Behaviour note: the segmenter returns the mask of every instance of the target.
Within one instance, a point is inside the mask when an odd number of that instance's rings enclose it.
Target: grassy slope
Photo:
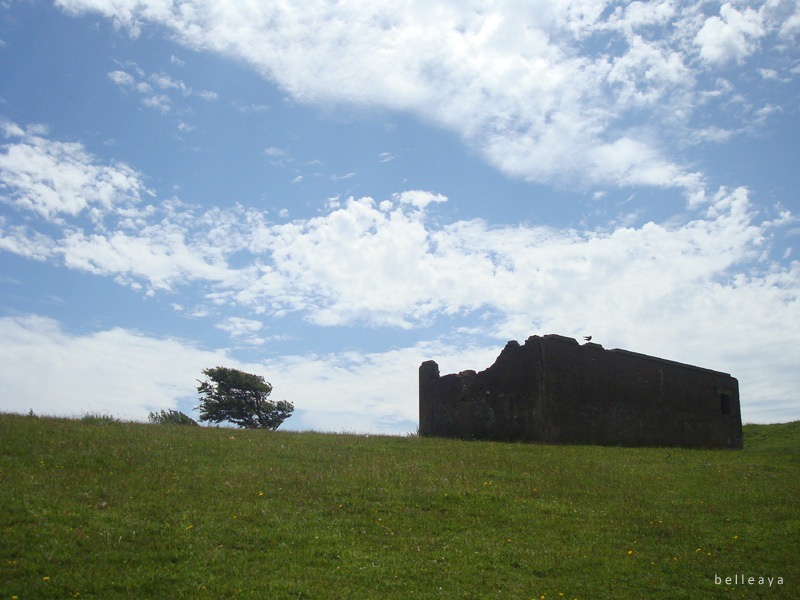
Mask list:
[[[55,598],[542,598],[607,598],[800,597],[800,477],[800,423],[746,427],[744,452],[531,445],[391,437],[250,431],[77,421],[0,414],[0,599]],[[741,575],[783,577],[784,585],[716,585],[713,577]]]

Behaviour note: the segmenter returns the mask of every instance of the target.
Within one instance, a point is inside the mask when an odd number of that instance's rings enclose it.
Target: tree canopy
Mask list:
[[[197,422],[187,415],[179,411],[172,409],[167,410],[162,410],[158,412],[150,412],[148,418],[148,422],[155,424],[173,424],[198,426]]]
[[[200,411],[200,421],[217,423],[228,422],[244,428],[263,428],[275,431],[294,410],[293,404],[284,400],[276,402],[269,399],[273,386],[261,376],[248,373],[235,369],[218,366],[213,368],[204,369],[203,374],[209,379],[201,382],[197,389],[201,396],[201,404],[197,407]]]

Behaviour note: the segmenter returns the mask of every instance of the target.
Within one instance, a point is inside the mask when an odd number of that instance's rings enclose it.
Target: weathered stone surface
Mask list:
[[[742,436],[738,381],[728,374],[619,349],[607,350],[597,343],[578,344],[574,339],[556,335],[531,336],[523,346],[514,341],[508,343],[490,368],[478,373],[471,371],[441,376],[434,360],[422,363],[419,372],[420,435],[461,438],[637,446],[677,446],[703,448],[742,448]]]

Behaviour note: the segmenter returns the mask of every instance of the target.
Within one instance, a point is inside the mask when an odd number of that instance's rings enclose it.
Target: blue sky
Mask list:
[[[800,2],[783,0],[720,3],[571,1],[252,2],[137,0],[3,1],[0,9],[0,410],[65,415],[101,412],[143,421],[151,410],[175,408],[191,413],[202,368],[223,364],[262,374],[297,409],[285,428],[406,433],[417,426],[417,366],[433,358],[444,372],[487,368],[507,341],[536,334],[591,335],[606,348],[623,348],[728,372],[739,379],[745,422],[773,422],[800,419],[800,300],[798,147],[800,138]]]

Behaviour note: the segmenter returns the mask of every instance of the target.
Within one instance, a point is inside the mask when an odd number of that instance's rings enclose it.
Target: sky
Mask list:
[[[608,2],[601,0],[354,0],[293,2],[198,0],[1,0],[0,19],[0,411],[68,416],[97,413],[144,421],[150,411],[173,409],[195,416],[202,370],[219,364],[261,375],[274,386],[272,398],[296,405],[283,429],[406,434],[418,428],[417,370],[421,361],[436,360],[442,373],[488,368],[507,341],[554,333],[730,373],[739,380],[744,423],[800,420],[800,161],[800,1],[752,2]]]

